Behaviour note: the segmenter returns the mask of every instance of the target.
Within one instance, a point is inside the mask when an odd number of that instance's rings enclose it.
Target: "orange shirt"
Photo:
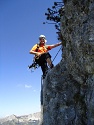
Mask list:
[[[40,46],[36,44],[35,44],[32,49],[32,51],[33,51],[37,52],[35,51],[42,53],[46,52],[52,49],[51,48],[51,47],[46,45]]]

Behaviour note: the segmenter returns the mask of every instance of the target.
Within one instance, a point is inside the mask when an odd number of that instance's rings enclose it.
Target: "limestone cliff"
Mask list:
[[[63,56],[59,64],[54,67],[47,75],[47,76],[43,82],[43,89],[42,87],[43,93],[42,103],[43,109],[43,119],[42,124],[45,125],[94,125],[94,0],[64,0],[64,4],[65,12],[63,16],[61,18],[61,31],[63,39],[62,38],[63,52]]]

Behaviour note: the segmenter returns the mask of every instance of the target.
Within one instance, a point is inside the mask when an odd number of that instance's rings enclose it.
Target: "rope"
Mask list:
[[[54,58],[52,62],[54,61],[62,47],[61,46]]]
[[[41,105],[43,105],[43,77],[41,75],[41,99],[40,102],[41,100]]]

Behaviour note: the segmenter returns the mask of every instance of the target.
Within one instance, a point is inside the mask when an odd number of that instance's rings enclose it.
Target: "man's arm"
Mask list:
[[[36,51],[37,47],[37,43],[36,46],[35,44],[29,52],[31,54],[33,54],[39,56],[40,54],[40,53]]]
[[[50,45],[48,45],[51,49],[61,45],[63,43],[61,42],[58,43]]]
[[[32,54],[37,55],[35,56],[40,56],[42,54],[39,52],[34,51],[31,49],[29,53]]]
[[[32,52],[32,48],[29,52],[31,54],[37,54],[37,52],[33,51]]]

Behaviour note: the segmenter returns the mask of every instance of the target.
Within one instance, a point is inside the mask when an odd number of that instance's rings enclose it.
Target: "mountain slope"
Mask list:
[[[39,125],[40,121],[40,119],[41,113],[39,112],[36,113],[27,115],[19,116],[14,115],[14,114],[10,116],[0,119],[0,125]]]

